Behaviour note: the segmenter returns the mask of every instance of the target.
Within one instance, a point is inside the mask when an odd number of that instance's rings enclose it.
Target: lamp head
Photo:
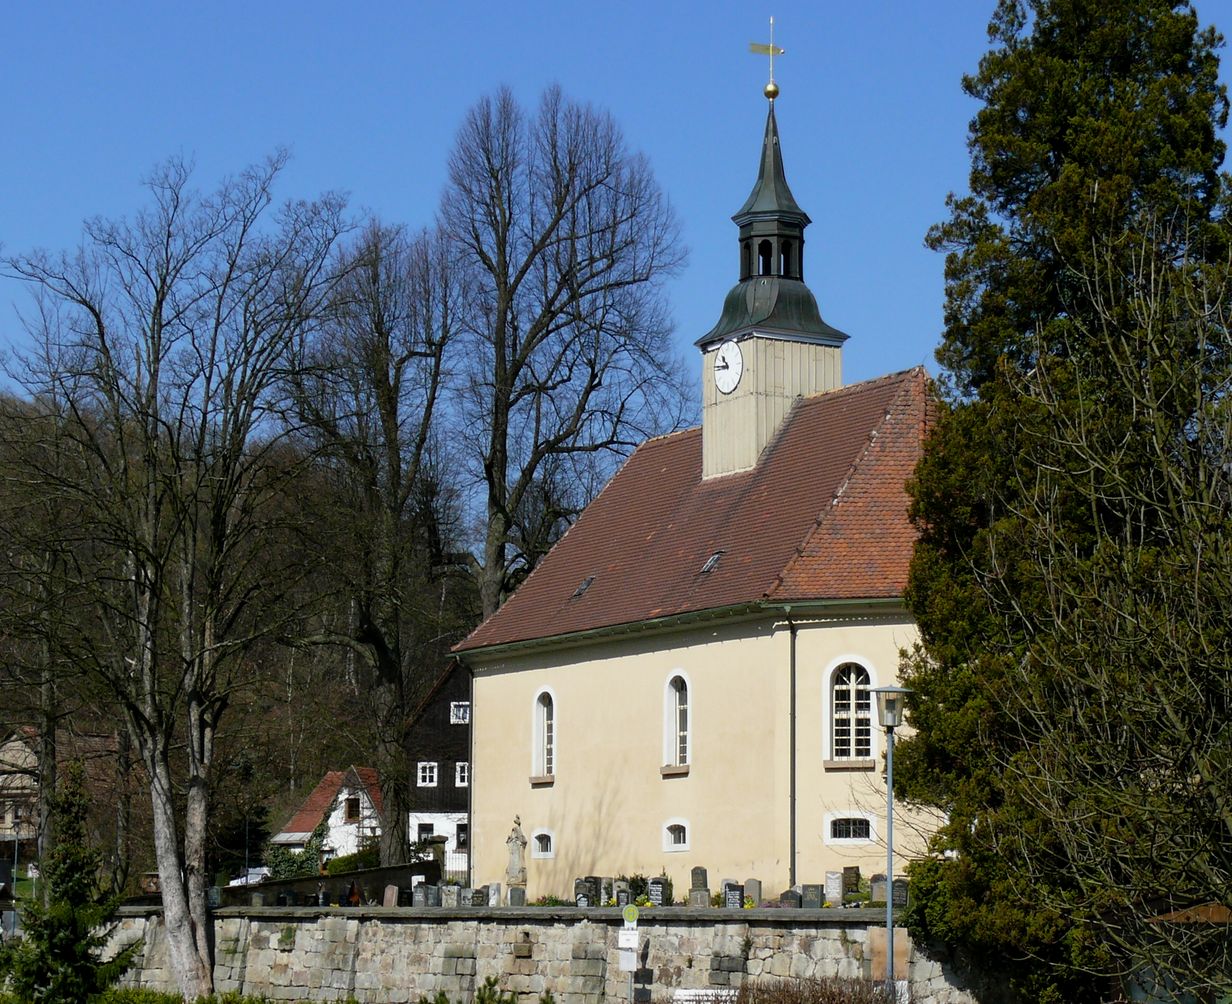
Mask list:
[[[906,696],[914,691],[907,688],[896,686],[873,688],[872,693],[876,695],[879,722],[883,728],[892,729],[899,727],[903,721],[904,704]]]

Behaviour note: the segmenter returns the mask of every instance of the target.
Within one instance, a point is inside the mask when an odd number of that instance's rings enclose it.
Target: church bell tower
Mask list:
[[[738,228],[739,280],[727,295],[718,323],[696,342],[703,357],[703,478],[709,478],[752,469],[798,397],[841,386],[841,346],[848,336],[822,320],[815,297],[804,283],[804,230],[811,221],[792,194],[786,180],[775,114],[775,100],[779,92],[772,76],[764,91],[769,105],[757,180],[749,197],[732,218]]]

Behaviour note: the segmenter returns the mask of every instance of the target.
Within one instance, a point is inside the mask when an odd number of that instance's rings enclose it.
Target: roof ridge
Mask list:
[[[906,370],[865,381],[860,384],[848,385],[852,388],[869,387],[895,380],[900,381],[900,386],[888,403],[880,418],[869,432],[859,453],[815,520],[808,528],[796,546],[794,552],[776,575],[771,585],[763,594],[763,598],[769,598],[781,587],[789,570],[804,556],[808,543],[836,512],[838,504],[879,439],[881,432],[890,418],[911,393],[911,383],[906,377],[919,376],[924,367],[918,366]]]

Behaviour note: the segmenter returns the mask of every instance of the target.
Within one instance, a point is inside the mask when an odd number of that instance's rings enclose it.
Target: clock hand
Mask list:
[[[729,365],[725,359],[719,359],[715,366],[716,370],[725,370],[730,368]]]

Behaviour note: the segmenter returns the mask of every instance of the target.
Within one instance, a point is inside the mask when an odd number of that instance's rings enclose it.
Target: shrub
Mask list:
[[[337,857],[330,860],[326,867],[328,874],[332,876],[347,872],[380,867],[380,850],[378,845],[373,844],[360,850],[356,853]]]
[[[747,982],[740,987],[735,1004],[890,1004],[894,996],[886,994],[884,982],[830,978],[821,980],[790,979]]]

